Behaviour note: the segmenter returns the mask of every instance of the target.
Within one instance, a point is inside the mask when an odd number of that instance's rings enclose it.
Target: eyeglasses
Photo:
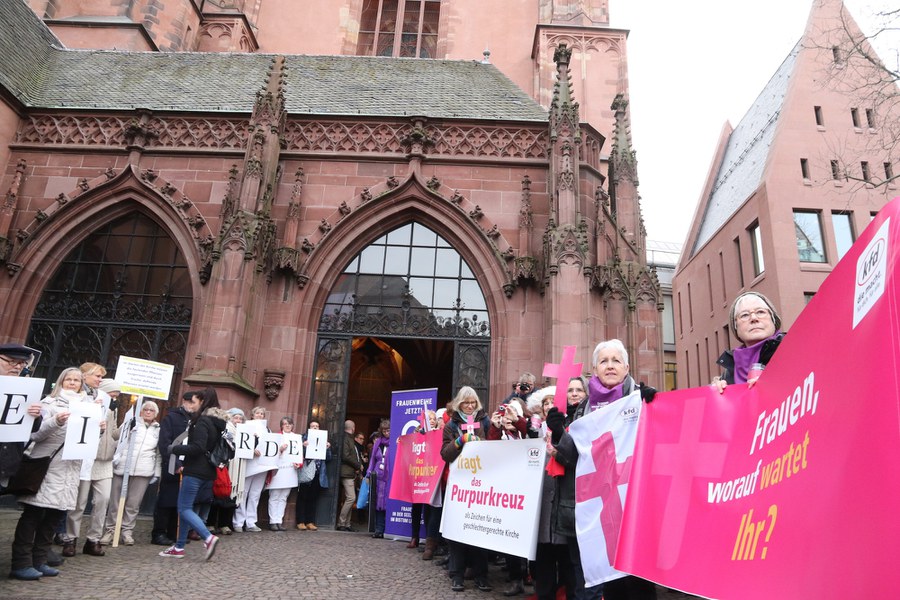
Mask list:
[[[146,408],[142,408],[142,412],[151,412],[155,413],[156,411],[151,407],[144,407]]]
[[[0,355],[0,359],[1,359],[5,362],[11,366],[25,367],[28,364],[29,360],[23,359],[15,359],[5,356]]]
[[[770,313],[768,309],[761,309],[763,308],[750,311],[743,311],[736,316],[736,320],[740,322],[745,322],[751,319],[751,317],[755,318],[758,320],[768,317]]]

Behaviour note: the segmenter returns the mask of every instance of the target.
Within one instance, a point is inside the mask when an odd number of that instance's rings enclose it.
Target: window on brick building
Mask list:
[[[754,275],[757,276],[761,274],[765,270],[764,259],[762,248],[760,228],[758,222],[749,228],[749,230],[751,241],[753,261],[754,271]]]
[[[889,162],[884,162],[883,167],[885,180],[890,185],[894,176],[892,164]]]
[[[852,245],[855,239],[852,223],[852,212],[837,211],[832,213],[832,222],[834,231],[838,261],[847,252]]]
[[[833,180],[840,180],[840,168],[838,160],[831,160],[830,163]]]
[[[365,0],[361,15],[357,54],[371,56],[427,58],[436,58],[440,9],[440,0]]]
[[[677,389],[677,363],[673,362],[665,362],[665,391],[672,391]]]
[[[815,211],[803,211],[795,210],[793,214],[795,227],[796,241],[800,262],[825,263],[826,259],[823,242],[820,214]]]
[[[861,161],[860,165],[861,167],[861,171],[862,177],[865,182],[870,182],[871,175],[869,167],[869,163],[866,161]]]
[[[873,109],[866,109],[865,112],[866,116],[867,124],[870,129],[875,129],[875,114]]]
[[[814,111],[815,121],[817,126],[824,126],[824,120],[821,106],[814,106]]]
[[[857,108],[851,108],[851,117],[852,123],[855,128],[860,128],[861,126],[859,112]]]
[[[810,178],[809,172],[808,159],[804,158],[800,159],[801,170],[802,180],[809,180]]]

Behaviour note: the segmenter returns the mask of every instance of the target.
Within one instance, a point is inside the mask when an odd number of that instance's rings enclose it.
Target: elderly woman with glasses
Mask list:
[[[490,419],[486,414],[475,390],[468,386],[462,386],[450,405],[451,417],[444,427],[442,441],[441,455],[448,466],[459,457],[465,444],[481,440],[491,425]],[[449,573],[451,580],[451,590],[455,592],[465,591],[464,575],[467,565],[473,569],[476,588],[487,593],[492,590],[487,578],[487,554],[483,548],[448,540],[449,544]],[[474,431],[465,429],[470,416],[472,418]]]
[[[621,400],[639,389],[642,398],[646,403],[653,400],[656,390],[643,384],[636,384],[630,374],[629,355],[623,343],[616,338],[598,343],[592,354],[593,375],[588,382],[587,398],[582,396],[583,384],[577,378],[570,381],[570,395],[583,398],[572,413],[571,420],[567,419],[567,414],[554,407],[547,411],[546,424],[551,433],[551,454],[556,451],[555,458],[564,468],[564,473],[557,480],[557,496],[551,520],[555,532],[566,538],[575,581],[575,597],[594,600],[656,600],[655,584],[631,575],[598,585],[587,587],[583,574],[580,549],[577,542],[575,513],[576,497],[575,472],[578,459],[578,451],[572,438],[565,429],[568,424],[597,410]]]
[[[781,329],[781,320],[768,298],[757,292],[748,292],[738,296],[733,303],[730,313],[730,324],[732,332],[741,345],[731,350],[725,350],[716,362],[724,369],[723,374],[714,378],[713,385],[722,393],[728,384],[741,383],[754,384],[758,375],[751,372],[751,367],[756,364],[765,366],[771,359],[785,335]]]
[[[112,543],[125,472],[129,474],[120,536],[123,544],[128,546],[134,545],[133,531],[140,506],[146,491],[152,482],[158,481],[161,473],[161,458],[158,448],[160,425],[156,420],[159,413],[159,406],[154,401],[146,401],[140,406],[139,417],[128,422],[128,434],[120,437],[119,443],[113,462],[113,478],[108,509],[106,517],[106,532],[100,540],[101,544],[106,545]]]

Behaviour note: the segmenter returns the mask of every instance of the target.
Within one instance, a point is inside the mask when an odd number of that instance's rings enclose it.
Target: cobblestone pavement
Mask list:
[[[106,549],[106,557],[95,557],[81,554],[81,543],[75,557],[67,559],[59,576],[32,582],[22,582],[6,578],[10,568],[10,548],[19,511],[15,509],[0,509],[0,598],[49,600],[142,598],[183,600],[192,598],[289,599],[297,598],[354,600],[359,599],[430,599],[504,598],[505,572],[492,565],[489,576],[495,591],[488,593],[479,592],[470,580],[464,593],[452,593],[445,570],[421,559],[418,551],[405,548],[404,542],[373,538],[365,533],[336,532],[331,530],[246,533],[223,536],[214,557],[208,562],[204,561],[203,546],[197,542],[188,544],[184,560],[156,556],[162,547],[149,544],[150,519],[142,517],[138,521],[135,546]],[[660,589],[659,600],[675,600],[686,596]]]

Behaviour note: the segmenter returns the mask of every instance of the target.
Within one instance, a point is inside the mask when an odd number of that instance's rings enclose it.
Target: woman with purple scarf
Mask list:
[[[771,302],[759,292],[748,292],[738,296],[734,302],[730,314],[730,325],[733,333],[741,345],[731,350],[725,350],[716,362],[724,368],[724,374],[713,379],[713,385],[722,393],[728,384],[741,383],[748,383],[752,386],[758,376],[750,376],[753,365],[766,365],[771,359],[786,333],[780,331],[781,321]]]
[[[575,589],[572,597],[583,600],[656,600],[656,589],[653,583],[633,576],[629,576],[586,588],[582,569],[580,553],[575,534],[575,472],[578,454],[574,441],[566,430],[567,416],[554,407],[548,411],[546,421],[551,434],[551,444],[556,450],[556,460],[566,469],[559,482],[556,514],[551,516],[557,533],[567,538],[570,558],[575,577]],[[629,374],[629,357],[623,343],[616,338],[598,343],[592,355],[593,374],[588,384],[588,396],[579,403],[570,420],[575,421],[591,412],[628,396],[638,389],[644,402],[651,402],[657,390],[642,383],[638,386]]]
[[[390,421],[382,418],[378,430],[373,436],[373,445],[369,467],[366,476],[375,475],[375,489],[376,493],[375,512],[375,531],[372,535],[373,538],[383,538],[386,524],[386,504],[388,497],[391,473],[387,455],[390,441]]]

